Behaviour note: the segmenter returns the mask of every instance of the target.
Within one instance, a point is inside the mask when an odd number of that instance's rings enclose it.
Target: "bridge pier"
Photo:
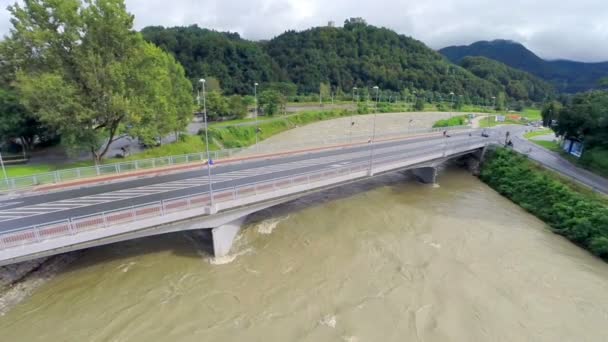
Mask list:
[[[221,257],[226,255],[229,253],[232,246],[235,238],[240,231],[243,223],[244,223],[245,217],[243,217],[236,220],[211,229],[212,235],[214,257]]]
[[[417,179],[421,182],[427,184],[436,184],[437,173],[437,169],[434,167],[424,167],[420,168],[412,169],[412,172]]]

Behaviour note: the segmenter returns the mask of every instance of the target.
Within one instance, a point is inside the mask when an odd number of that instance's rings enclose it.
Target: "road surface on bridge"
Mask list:
[[[202,166],[200,170],[89,187],[0,201],[0,233],[45,223],[137,205],[184,196],[209,192],[206,166]],[[395,141],[379,142],[372,144],[355,145],[351,147],[321,151],[262,160],[254,160],[241,163],[213,166],[211,178],[213,191],[225,189],[247,184],[345,166],[371,160],[372,146],[374,158],[403,155],[408,156],[435,152],[449,146],[485,139],[478,134],[471,136],[467,133],[459,133],[447,138],[438,134]]]

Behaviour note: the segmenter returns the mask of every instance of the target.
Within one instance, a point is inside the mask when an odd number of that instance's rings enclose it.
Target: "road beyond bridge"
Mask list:
[[[481,136],[480,131],[468,130],[455,133],[450,138],[439,133],[370,143],[262,160],[253,159],[240,164],[219,165],[212,168],[210,183],[205,169],[149,178],[0,201],[0,266],[46,256],[142,237],[180,231],[211,228],[215,256],[227,255],[244,218],[250,214],[316,192],[362,180],[383,173],[410,169],[423,183],[436,183],[437,166],[449,159],[470,154],[480,159],[489,140]]]

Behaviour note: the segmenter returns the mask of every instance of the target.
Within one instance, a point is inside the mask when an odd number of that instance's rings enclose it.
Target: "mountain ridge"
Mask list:
[[[505,64],[511,67],[525,71],[553,84],[559,92],[573,93],[595,89],[600,78],[608,76],[608,62],[586,62],[574,61],[566,59],[548,60],[543,59],[520,43],[511,40],[498,39],[490,41],[479,41],[468,45],[448,46],[437,51],[457,65],[467,56],[477,56],[489,58]]]

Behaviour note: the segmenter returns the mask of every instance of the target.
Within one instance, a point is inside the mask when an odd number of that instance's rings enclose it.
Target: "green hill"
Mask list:
[[[521,100],[530,100],[536,102],[542,102],[547,99],[555,97],[555,88],[550,84],[526,72],[512,68],[500,62],[484,57],[466,57],[459,62],[462,67],[483,79],[491,82],[502,88],[510,98]]]
[[[314,94],[319,92],[320,83],[328,84],[334,92],[351,93],[353,87],[368,88],[378,85],[384,93],[420,90],[431,91],[443,97],[452,92],[457,95],[463,95],[471,101],[490,98],[505,90],[515,100],[541,100],[549,90],[544,84],[518,73],[494,65],[489,67],[496,73],[493,78],[486,80],[464,68],[451,63],[440,54],[418,41],[390,30],[369,25],[359,18],[348,19],[342,28],[332,27],[317,27],[302,31],[288,31],[268,41],[256,42],[243,39],[237,34],[202,29],[196,26],[167,28],[159,27],[147,27],[141,31],[145,38],[172,53],[185,68],[188,76],[193,80],[203,76],[217,78],[226,93],[250,94],[254,82],[265,84],[272,82],[294,83],[299,94]],[[472,69],[477,72],[486,67],[485,62],[483,67],[479,65]]]
[[[587,63],[563,60],[547,61],[540,58],[521,44],[506,40],[496,40],[492,41],[480,41],[467,46],[453,46],[444,48],[438,51],[454,63],[460,63],[466,56],[483,56],[501,62],[511,67],[525,71],[553,84],[559,92],[574,93],[597,88],[598,81],[602,78],[608,76],[608,62],[598,63]]]

